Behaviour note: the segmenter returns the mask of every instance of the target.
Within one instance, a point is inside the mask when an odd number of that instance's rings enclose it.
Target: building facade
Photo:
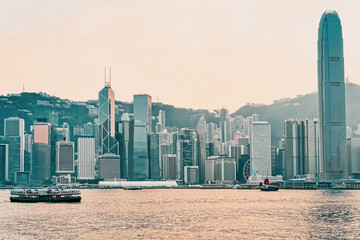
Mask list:
[[[128,169],[129,171],[128,176],[130,180],[145,180],[149,178],[149,163],[148,148],[147,127],[146,123],[138,120],[134,119],[130,121],[129,129],[130,133],[129,138],[129,162]]]
[[[147,134],[152,132],[152,97],[146,94],[140,94],[138,95],[134,95],[133,103],[133,107],[134,119],[140,121],[145,122],[147,130]]]
[[[33,138],[34,136],[33,145],[33,154],[32,175],[32,180],[38,182],[42,182],[48,179],[51,179],[51,124],[44,122],[38,122],[34,124],[34,129]]]
[[[320,178],[324,180],[331,180],[348,178],[346,155],[346,137],[345,104],[344,62],[343,53],[343,47],[342,28],[339,16],[336,11],[326,11],[322,16],[320,21],[318,33],[318,86],[319,108],[320,144]]]
[[[58,141],[56,144],[56,173],[59,174],[68,174],[73,173],[75,172],[74,167],[74,142],[64,141]]]
[[[102,154],[106,154],[111,153],[117,155],[119,154],[119,145],[115,138],[115,94],[110,85],[110,83],[106,83],[105,86],[99,93],[98,109],[99,109],[98,113],[100,130],[100,135],[102,150]]]
[[[264,121],[257,121],[252,123],[251,128],[252,137],[251,138],[251,171],[256,170],[257,174],[264,176],[271,176],[271,126],[268,122]]]
[[[95,173],[96,175],[95,168],[96,163],[95,150],[95,137],[93,136],[82,136],[77,139],[78,143],[78,160],[77,165],[78,163],[77,175],[78,179],[87,180],[91,180],[95,179]]]

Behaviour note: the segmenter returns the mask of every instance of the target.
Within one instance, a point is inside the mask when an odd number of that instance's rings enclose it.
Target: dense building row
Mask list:
[[[92,107],[89,112],[98,116],[93,123],[87,123],[82,126],[71,126],[76,140],[70,142],[70,126],[65,123],[59,127],[57,112],[49,113],[48,119],[39,119],[33,125],[28,133],[24,132],[24,120],[16,117],[4,119],[4,136],[0,136],[0,181],[41,184],[47,181],[58,183],[80,181],[125,179],[130,180],[176,180],[185,184],[193,184],[245,182],[262,177],[282,176],[286,179],[305,178],[328,180],[345,179],[351,177],[360,177],[360,134],[346,136],[344,74],[343,44],[341,23],[338,14],[334,11],[326,11],[320,19],[318,41],[318,73],[319,119],[285,120],[284,125],[284,136],[278,146],[271,146],[271,127],[269,122],[259,120],[259,115],[255,114],[245,118],[241,116],[231,117],[226,109],[222,109],[217,112],[219,119],[219,123],[207,123],[205,118],[201,117],[195,129],[184,128],[170,131],[166,124],[166,112],[159,110],[156,125],[153,127],[152,100],[148,94],[135,95],[133,101],[133,112],[119,114],[115,105],[115,94],[108,81],[99,93],[98,108]]]

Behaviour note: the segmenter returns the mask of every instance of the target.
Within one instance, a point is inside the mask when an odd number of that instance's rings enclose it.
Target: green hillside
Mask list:
[[[48,95],[44,93],[22,93],[0,97],[0,129],[0,134],[3,135],[3,119],[8,117],[17,116],[25,120],[26,131],[29,131],[30,127],[37,118],[46,118],[51,111],[58,112],[60,125],[65,122],[69,123],[71,131],[74,126],[85,124],[92,121],[98,116],[89,114],[89,107],[94,107],[98,104],[96,100],[90,100],[86,102],[76,102]],[[249,104],[242,107],[232,114],[233,117],[239,115],[246,117],[256,113],[260,115],[260,119],[268,121],[272,127],[272,144],[276,145],[278,140],[283,136],[283,122],[288,119],[302,119],[310,117],[318,117],[318,104],[317,93],[312,93],[295,98],[275,101],[269,105],[253,105]],[[218,123],[219,119],[214,112],[202,109],[194,110],[195,109],[176,108],[175,106],[158,103],[153,103],[152,110],[152,115],[157,116],[160,110],[166,111],[166,125],[172,127],[181,128],[185,127],[190,128],[195,128],[200,117],[204,116],[207,122]],[[360,120],[360,106],[357,100],[360,95],[360,86],[355,84],[346,84],[346,109],[347,125],[355,129]],[[132,103],[116,101],[121,113],[124,112],[132,113]],[[157,122],[156,117],[153,121],[153,127]]]

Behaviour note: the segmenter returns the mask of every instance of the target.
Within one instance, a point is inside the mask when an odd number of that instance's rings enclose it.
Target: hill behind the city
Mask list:
[[[280,140],[283,135],[283,122],[288,119],[301,119],[313,117],[318,118],[318,96],[316,92],[304,95],[299,95],[298,97],[291,99],[286,99],[274,101],[272,105],[254,105],[248,104],[242,107],[233,113],[232,116],[240,115],[245,117],[251,115],[252,113],[256,113],[260,115],[260,119],[267,121],[271,124],[272,134],[272,144],[276,145],[278,140]],[[346,117],[347,125],[355,129],[360,122],[360,107],[359,103],[360,91],[360,85],[349,83],[345,85],[346,111]]]
[[[3,119],[8,117],[17,116],[24,119],[26,125],[25,130],[29,131],[30,127],[37,118],[44,118],[48,117],[49,112],[54,111],[58,112],[59,120],[60,125],[65,122],[69,124],[71,129],[76,126],[91,122],[98,116],[89,114],[89,108],[96,107],[98,101],[94,100],[90,100],[86,102],[77,102],[52,96],[42,93],[26,93],[14,94],[0,97],[0,129],[0,134],[3,135]],[[230,116],[242,115],[244,117],[250,116],[251,114],[256,113],[260,115],[260,119],[268,121],[271,125],[272,129],[272,144],[277,146],[277,141],[283,136],[283,122],[287,119],[302,119],[310,117],[318,117],[318,104],[317,93],[311,93],[291,99],[278,100],[269,105],[262,105],[248,104],[240,108]],[[157,116],[160,109],[166,112],[166,125],[171,127],[182,128],[182,127],[195,128],[200,117],[204,116],[207,122],[218,123],[219,119],[214,112],[202,109],[194,110],[195,109],[178,108],[174,106],[160,103],[153,103],[152,112],[153,116]],[[357,101],[360,95],[360,85],[350,83],[346,85],[346,101],[347,125],[355,128],[360,121],[360,106]],[[116,101],[116,105],[119,106],[120,112],[132,113],[132,103]],[[153,121],[154,126],[157,121],[156,117]]]

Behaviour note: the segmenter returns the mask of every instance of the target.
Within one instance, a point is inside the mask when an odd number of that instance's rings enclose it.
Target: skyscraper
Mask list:
[[[251,165],[251,169],[253,170],[255,169],[257,173],[263,176],[271,176],[271,126],[268,122],[262,121],[257,121],[252,123],[251,128],[252,135],[251,140],[251,160],[252,158]]]
[[[348,174],[347,168],[346,151],[345,99],[344,72],[343,44],[341,23],[337,11],[325,11],[321,18],[318,33],[318,86],[319,108],[320,144],[320,152],[319,156],[320,162],[320,179],[329,180],[346,178]]]
[[[4,134],[5,136],[14,137],[20,137],[20,149],[19,147],[20,153],[20,171],[24,171],[24,159],[25,141],[24,132],[25,124],[23,119],[16,117],[9,117],[11,118],[4,119]]]
[[[152,97],[146,94],[140,94],[138,95],[134,95],[133,106],[134,119],[137,120],[147,123],[146,124],[148,134],[152,132]]]
[[[119,144],[119,148],[121,160],[121,177],[124,178],[128,178],[128,174],[129,154],[128,156],[129,150],[129,146],[130,126],[130,118],[128,113],[124,113],[121,117],[121,121],[119,124],[119,132],[121,136],[120,139]]]
[[[34,153],[32,168],[32,179],[41,182],[47,179],[51,179],[51,124],[44,122],[38,122],[34,124],[34,136],[33,155]]]
[[[78,169],[77,173],[78,179],[95,179],[95,166],[96,162],[95,153],[95,138],[92,136],[82,136],[77,139],[78,143]]]
[[[4,180],[16,183],[16,176],[20,171],[20,137],[12,136],[0,136],[0,181]]]
[[[177,178],[180,179],[184,179],[184,173],[185,169],[183,169],[187,166],[198,166],[197,159],[197,151],[196,144],[197,138],[195,129],[188,129],[182,128],[179,137],[180,138],[177,142]]]
[[[205,138],[206,132],[206,121],[204,117],[205,116],[202,116],[199,121],[197,125],[197,148],[198,157],[197,155],[198,160],[199,170],[199,179],[200,183],[206,182],[205,181],[205,170],[206,150]]]
[[[129,156],[128,163],[128,176],[130,180],[145,180],[149,178],[149,164],[148,149],[147,128],[145,122],[139,121],[140,120],[131,119],[129,126],[129,151],[128,158]]]
[[[304,137],[305,133],[305,126],[303,120],[286,120],[284,123],[285,150],[285,163],[286,169],[284,178],[289,179],[293,179],[295,176],[304,174],[305,156],[306,155],[305,150],[305,145],[306,145]]]
[[[148,153],[149,151],[149,175],[150,179],[156,180],[160,180],[161,178],[161,172],[160,149],[159,134],[151,134],[150,133],[148,141],[149,147]]]
[[[112,153],[117,155],[119,151],[118,149],[119,145],[115,138],[115,94],[111,87],[109,82],[105,82],[105,86],[99,93],[99,100],[98,104],[99,112],[100,137],[101,138],[102,154]]]
[[[227,129],[226,122],[226,118],[228,115],[228,110],[224,108],[223,107],[220,111],[220,117],[219,126],[221,130],[221,140],[222,142],[226,142],[226,132],[227,134],[226,127]]]
[[[74,173],[74,142],[62,141],[58,141],[56,144],[56,173],[59,174],[67,174]]]

